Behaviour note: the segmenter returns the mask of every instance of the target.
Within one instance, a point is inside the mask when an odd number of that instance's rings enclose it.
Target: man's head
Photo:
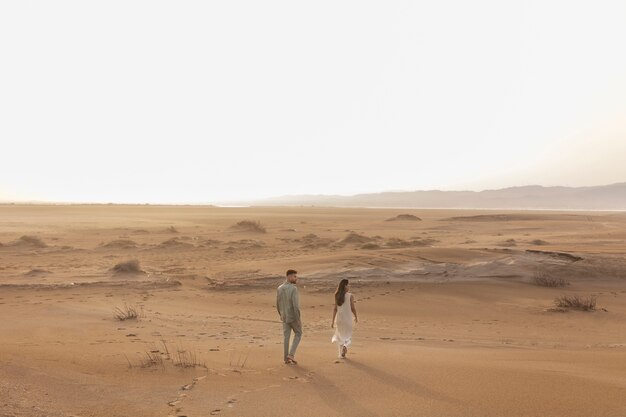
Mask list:
[[[288,281],[292,283],[296,283],[298,278],[297,277],[297,271],[292,269],[289,269],[286,273],[287,282]]]

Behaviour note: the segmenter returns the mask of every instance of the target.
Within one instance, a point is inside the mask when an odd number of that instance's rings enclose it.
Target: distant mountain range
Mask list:
[[[565,209],[588,210],[626,210],[626,182],[602,186],[578,187],[546,187],[534,185],[482,191],[418,191],[373,193],[348,196],[332,195],[305,195],[285,196],[250,202],[248,204],[268,206],[312,206],[355,207],[393,207],[418,208],[520,209]]]

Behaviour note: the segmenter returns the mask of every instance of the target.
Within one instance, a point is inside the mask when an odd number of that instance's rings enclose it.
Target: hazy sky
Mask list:
[[[626,1],[612,1],[314,1],[21,1],[0,2],[0,199],[101,202],[208,202],[307,193],[346,194],[387,190],[496,188],[517,185],[592,185],[626,181]]]

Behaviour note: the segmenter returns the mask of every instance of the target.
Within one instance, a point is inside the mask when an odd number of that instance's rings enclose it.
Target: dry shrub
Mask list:
[[[179,233],[177,229],[173,226],[171,226],[167,228],[164,230],[168,233]]]
[[[145,316],[142,307],[138,310],[135,306],[131,305],[124,304],[123,308],[116,307],[114,311],[114,318],[119,321],[132,320],[136,320]]]
[[[536,271],[533,277],[533,283],[539,286],[556,288],[557,287],[564,287],[570,284],[565,279],[553,277],[542,271]]]
[[[530,244],[538,246],[549,245],[549,242],[539,239],[535,239],[530,242]]]
[[[113,272],[118,273],[145,273],[140,267],[139,260],[131,260],[123,262],[117,264],[112,268]]]
[[[596,297],[581,297],[577,295],[564,295],[559,297],[555,298],[554,303],[558,308],[567,308],[580,310],[587,311],[594,311],[596,308]]]
[[[257,233],[266,233],[266,228],[258,221],[247,220],[243,220],[230,227],[231,229],[239,231]]]

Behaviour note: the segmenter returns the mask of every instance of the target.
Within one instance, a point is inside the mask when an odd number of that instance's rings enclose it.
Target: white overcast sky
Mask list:
[[[155,203],[218,202],[294,194],[349,194],[390,190],[445,189],[482,189],[531,184],[579,186],[626,182],[626,1],[612,1],[314,1],[38,1],[0,1],[0,200]]]

